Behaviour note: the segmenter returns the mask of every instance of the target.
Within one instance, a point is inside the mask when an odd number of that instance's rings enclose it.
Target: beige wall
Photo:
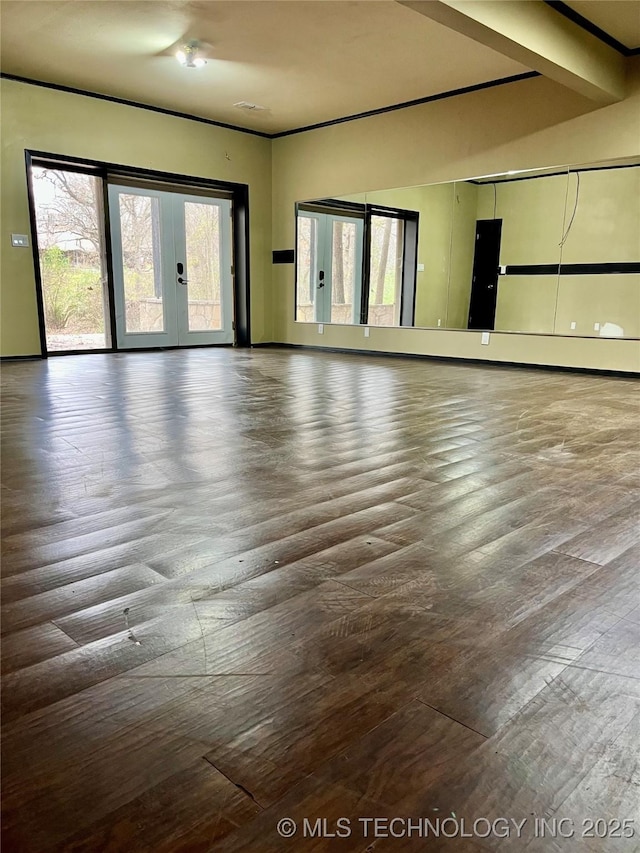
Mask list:
[[[10,248],[10,233],[30,233],[24,159],[24,150],[29,149],[246,184],[250,186],[251,268],[251,314],[253,339],[257,342],[272,340],[271,299],[271,140],[131,107],[2,79],[2,178],[1,237],[2,255],[0,347],[2,355],[28,355],[40,352],[33,264],[31,249]]]
[[[636,262],[640,256],[640,166],[621,168],[581,171],[578,178],[576,172],[530,179],[496,182],[495,198],[492,183],[477,187],[478,204],[476,216],[480,219],[489,219],[495,216],[503,220],[500,265],[568,263]],[[568,232],[564,246],[560,246],[566,228]],[[575,206],[575,214],[570,230],[568,228]]]
[[[424,265],[424,271],[418,272],[416,282],[416,302],[415,323],[419,326],[434,327],[447,325],[448,290],[450,270],[450,259],[454,188],[452,184],[443,183],[421,188],[422,207],[420,211],[418,245],[418,263]]]
[[[560,242],[562,237],[568,174],[525,180],[495,182],[495,217],[503,220],[501,239],[500,265],[543,264],[559,264],[561,255]],[[478,219],[494,219],[494,189],[493,184],[480,186],[478,190]]]
[[[500,330],[545,333],[553,333],[554,327],[559,276],[557,275],[533,276],[505,275],[499,277],[495,321],[495,328]]]
[[[274,249],[294,246],[294,201],[446,181],[508,171],[632,157],[640,154],[640,61],[630,62],[629,96],[622,102],[601,109],[545,78],[536,78],[432,103],[273,140],[273,209]],[[282,342],[455,356],[624,370],[640,370],[640,346],[637,341],[592,339],[493,333],[489,346],[480,345],[480,333],[413,329],[371,330],[371,337],[365,340],[362,329],[326,326],[321,336],[313,324],[296,324],[293,318],[294,267],[274,267],[275,339]]]
[[[505,265],[522,264],[637,262],[640,257],[640,167],[581,172],[579,182],[576,173],[496,183],[495,216],[503,220],[500,263]],[[547,332],[565,335],[601,336],[603,326],[610,335],[617,325],[627,337],[640,337],[640,276],[619,273],[615,275],[542,276],[501,276],[499,281],[496,320],[496,329]],[[478,187],[478,218],[493,218],[494,198],[492,186]],[[560,245],[576,208],[564,246]]]
[[[561,242],[564,229],[568,184],[568,171],[562,174],[526,180],[499,181],[492,185],[478,187],[478,218],[493,218],[494,214],[503,221],[499,264],[504,265],[524,265],[559,264],[561,260]],[[499,276],[495,323],[495,328],[506,331],[517,331],[553,334],[554,330],[559,283],[559,275],[545,276]]]
[[[618,326],[622,331],[617,333],[627,336],[640,337],[640,275],[634,274],[624,275],[594,275],[560,276],[555,326],[557,333],[569,335],[613,335],[616,331],[610,326]],[[575,331],[571,329],[572,321],[576,323]],[[600,325],[598,330],[594,329],[595,324]]]
[[[575,217],[562,251],[562,263],[637,262],[640,257],[640,168],[622,168],[599,171],[581,171],[578,201]],[[576,195],[576,174],[571,174],[567,204],[567,220],[572,212]]]
[[[472,183],[456,182],[454,194],[454,207],[451,238],[449,295],[446,326],[455,329],[467,329],[475,245],[478,192],[478,187]]]

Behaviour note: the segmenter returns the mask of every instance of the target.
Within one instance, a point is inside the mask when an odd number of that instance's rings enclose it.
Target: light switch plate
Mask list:
[[[11,245],[14,247],[29,247],[29,240],[28,235],[22,234],[11,234]]]
[[[576,322],[574,321],[573,320],[570,324],[571,331],[576,329]]]
[[[501,265],[500,268],[500,274],[505,275],[506,273],[506,265]]]
[[[484,345],[488,345],[490,342],[490,333],[488,332],[482,332],[481,335],[481,344]]]
[[[318,324],[318,334],[323,334],[324,332],[324,325],[322,324]]]
[[[419,272],[423,272],[425,268],[424,264],[422,263],[418,263],[417,266],[417,271]]]

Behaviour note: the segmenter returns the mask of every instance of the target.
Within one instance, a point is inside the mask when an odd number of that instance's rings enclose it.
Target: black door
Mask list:
[[[468,325],[468,329],[493,330],[495,325],[501,235],[502,223],[501,218],[491,220],[478,220],[476,226],[475,248]]]

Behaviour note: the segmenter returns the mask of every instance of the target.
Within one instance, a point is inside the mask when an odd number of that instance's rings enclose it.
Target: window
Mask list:
[[[32,172],[47,348],[52,351],[105,349],[110,346],[107,321],[108,311],[107,278],[104,263],[104,245],[102,229],[102,184],[99,178],[87,173],[34,166]]]

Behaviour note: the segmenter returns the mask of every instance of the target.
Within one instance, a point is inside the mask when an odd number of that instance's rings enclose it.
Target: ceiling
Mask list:
[[[635,0],[568,0],[567,5],[629,49],[640,48],[640,3]]]
[[[270,133],[300,127],[525,72],[526,67],[391,0],[305,0],[249,0],[194,2],[146,0],[44,0],[2,0],[0,8],[2,26],[1,63],[2,72],[127,99]],[[172,54],[187,37],[210,43],[208,65],[200,70],[180,67]],[[232,105],[241,100],[268,107],[263,111],[246,112]],[[629,5],[608,2],[592,5]]]

